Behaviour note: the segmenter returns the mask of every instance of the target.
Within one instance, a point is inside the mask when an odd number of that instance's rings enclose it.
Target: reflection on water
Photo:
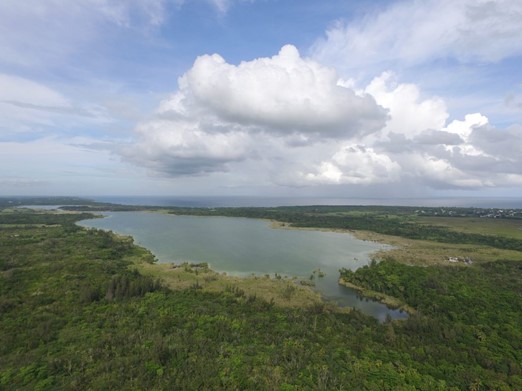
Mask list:
[[[359,298],[354,291],[338,284],[339,269],[343,267],[354,270],[369,263],[369,254],[386,246],[356,239],[348,234],[322,231],[271,229],[268,221],[243,218],[180,216],[141,212],[110,212],[105,219],[86,220],[78,223],[83,226],[112,230],[118,233],[134,236],[136,242],[152,251],[160,262],[208,262],[213,270],[237,275],[262,274],[277,274],[308,278],[314,270],[320,269],[326,276],[319,278],[315,277],[316,288],[324,297],[341,305],[354,307],[381,320],[389,315],[393,318],[403,318],[407,315],[390,309],[383,304]]]
[[[408,317],[407,313],[397,310],[390,309],[381,303],[361,297],[356,291],[347,287],[337,284],[337,275],[336,278],[331,280],[325,279],[323,282],[322,279],[317,279],[316,288],[320,290],[325,298],[333,301],[342,306],[347,306],[355,308],[382,321],[384,321],[389,314],[392,319],[405,319]]]

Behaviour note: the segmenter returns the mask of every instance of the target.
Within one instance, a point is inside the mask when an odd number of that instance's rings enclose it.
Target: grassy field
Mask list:
[[[165,285],[174,290],[181,290],[191,288],[196,288],[206,292],[223,292],[228,291],[247,298],[258,298],[272,303],[277,306],[291,308],[304,308],[324,304],[319,293],[306,286],[301,285],[298,279],[284,278],[277,278],[269,276],[253,276],[242,277],[230,276],[225,273],[218,273],[206,267],[194,267],[189,264],[173,267],[173,264],[161,263],[152,264],[140,262],[134,262],[140,273],[160,279]]]
[[[441,226],[460,232],[473,233],[487,235],[496,235],[518,239],[522,239],[522,220],[517,220],[485,218],[469,218],[465,217],[461,218],[449,217],[419,217],[414,221],[420,224]]]
[[[355,231],[351,233],[359,239],[379,242],[388,244],[394,247],[393,249],[376,252],[373,258],[378,259],[388,259],[390,258],[402,263],[414,265],[462,265],[457,263],[453,264],[448,261],[448,257],[470,258],[475,263],[479,263],[509,259],[512,260],[522,261],[522,252],[468,244],[460,244],[444,243],[420,240],[415,240],[394,236],[379,234],[373,232],[363,231]]]

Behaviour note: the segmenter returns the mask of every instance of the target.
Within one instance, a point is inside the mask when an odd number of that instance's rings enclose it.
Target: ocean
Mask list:
[[[365,205],[398,206],[439,207],[464,207],[522,209],[522,197],[452,197],[430,198],[329,198],[297,197],[263,197],[241,196],[91,196],[87,198],[100,202],[107,202],[127,205],[197,207],[211,208],[216,207],[267,207],[290,206],[325,205]]]

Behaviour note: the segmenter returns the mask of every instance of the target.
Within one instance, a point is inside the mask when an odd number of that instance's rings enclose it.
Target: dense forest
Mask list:
[[[343,270],[342,277],[360,286],[397,297],[418,310],[406,320],[380,322],[357,311],[346,313],[320,305],[297,309],[280,308],[269,302],[239,294],[233,290],[212,294],[193,287],[182,291],[170,291],[159,281],[138,273],[135,262],[153,262],[153,256],[145,249],[135,246],[130,238],[120,238],[109,232],[80,228],[73,223],[87,215],[7,209],[0,214],[0,390],[110,389],[128,390],[219,389],[300,390],[304,389],[387,390],[522,390],[522,272],[520,263],[507,260],[470,266],[426,267],[407,266],[392,260],[377,262],[354,272]],[[295,224],[333,226],[341,223],[335,211],[320,218],[311,213],[287,213],[280,220]],[[348,224],[350,229],[367,219],[375,230],[386,230],[388,219],[406,225],[415,223],[375,214]],[[275,210],[264,214],[255,217],[274,218]]]

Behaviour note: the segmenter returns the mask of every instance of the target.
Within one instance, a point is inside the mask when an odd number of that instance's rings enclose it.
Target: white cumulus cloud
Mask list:
[[[287,45],[276,55],[270,58],[263,58],[241,63],[236,66],[228,63],[218,54],[202,56],[197,59],[192,68],[179,80],[180,90],[187,104],[195,105],[199,109],[206,109],[226,121],[247,126],[257,126],[268,132],[286,133],[291,132],[316,134],[325,137],[348,137],[352,135],[370,133],[380,129],[384,125],[385,111],[377,105],[370,95],[359,96],[351,89],[337,85],[338,77],[335,71],[310,60],[302,58],[295,47]]]
[[[157,119],[140,125],[137,129],[141,136],[140,142],[125,148],[121,152],[124,157],[153,171],[173,176],[193,175],[206,174],[219,171],[227,171],[227,164],[236,161],[242,161],[248,154],[248,148],[251,140],[245,133],[232,131],[221,133],[217,132],[209,133],[199,128],[198,122],[178,121],[174,122]]]
[[[361,145],[351,145],[342,148],[334,154],[331,161],[325,161],[321,163],[316,173],[307,173],[305,178],[313,183],[358,184],[369,184],[394,182],[398,180],[400,176],[400,166],[385,154],[378,153],[372,148],[367,148]]]
[[[448,117],[445,103],[441,98],[433,97],[425,99],[421,99],[421,94],[419,88],[414,84],[398,83],[394,74],[390,72],[385,72],[379,76],[374,78],[369,85],[365,88],[365,92],[372,95],[378,104],[388,109],[390,114],[390,118],[386,125],[386,133],[392,132],[412,136],[430,129],[439,129],[443,127]]]
[[[399,83],[394,75],[388,72],[373,79],[364,91],[372,95],[379,104],[388,109],[389,119],[385,127],[369,136],[353,140],[334,147],[322,154],[323,159],[308,166],[302,178],[310,184],[360,184],[368,185],[388,183],[399,187],[405,183],[416,183],[419,187],[441,189],[473,189],[500,186],[517,186],[522,180],[522,153],[522,133],[519,126],[512,126],[506,129],[500,129],[490,125],[487,117],[480,113],[466,114],[463,119],[449,120],[444,100],[437,97],[423,97],[417,85]]]
[[[229,64],[219,55],[201,56],[195,62],[192,68],[179,79],[179,90],[161,103],[157,111],[157,118],[140,124],[137,128],[139,140],[123,153],[128,159],[169,175],[189,175],[228,170],[231,163],[248,159],[262,159],[266,154],[263,148],[277,148],[298,149],[306,145],[337,139],[346,139],[379,131],[385,124],[386,112],[368,93],[358,94],[352,89],[340,86],[335,71],[310,60],[301,57],[295,47],[287,45],[276,55],[270,58],[261,58],[235,65]]]

